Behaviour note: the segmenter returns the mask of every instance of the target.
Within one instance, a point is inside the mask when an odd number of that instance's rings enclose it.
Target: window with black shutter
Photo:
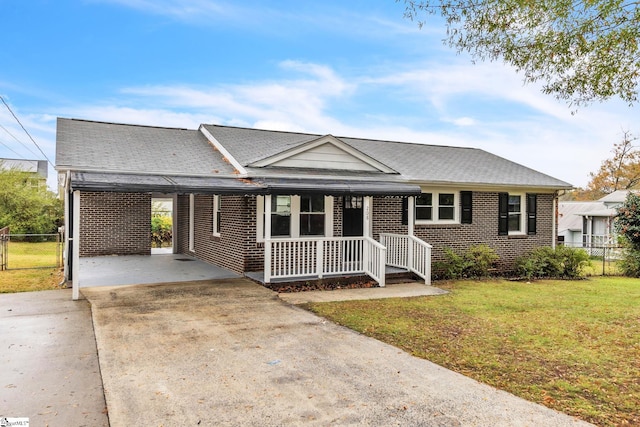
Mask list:
[[[498,235],[508,235],[509,231],[509,193],[499,193],[499,207],[498,230]]]
[[[472,224],[472,191],[461,191],[460,194],[461,213],[460,220],[462,224]]]
[[[537,194],[527,194],[527,234],[532,235],[536,234],[537,210]]]

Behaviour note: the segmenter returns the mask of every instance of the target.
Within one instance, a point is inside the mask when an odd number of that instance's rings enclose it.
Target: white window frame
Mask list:
[[[300,236],[300,195],[291,195],[291,218],[290,227],[291,235],[287,236],[272,236],[272,239],[309,239],[311,240],[324,237],[333,237],[333,221],[334,199],[332,196],[324,196],[325,232],[324,236]],[[265,219],[266,215],[264,197],[272,197],[270,196],[257,196],[256,205],[256,212],[257,216],[256,221],[256,242],[264,242],[264,233]]]
[[[423,194],[432,194],[432,220],[417,219],[416,213],[414,205],[414,222],[416,225],[439,224],[460,224],[460,191],[447,189],[422,189]],[[439,198],[440,194],[453,194],[454,198],[453,211],[453,219],[445,219],[443,220],[439,219]],[[417,196],[416,199],[416,204],[417,202]]]
[[[221,204],[221,200],[220,195],[213,195],[212,206],[213,211],[212,220],[212,234],[216,237],[220,237],[220,228],[218,225],[218,221],[220,217]]]
[[[527,197],[526,193],[515,193],[509,192],[508,195],[509,198],[512,196],[516,196],[520,197],[520,230],[513,230],[515,231],[508,230],[508,235],[527,235]],[[509,204],[509,200],[508,201],[507,206],[507,210],[508,216],[512,213],[508,211]],[[509,229],[510,220],[508,220],[507,225]]]

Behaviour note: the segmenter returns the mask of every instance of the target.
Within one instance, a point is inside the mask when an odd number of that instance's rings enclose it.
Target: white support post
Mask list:
[[[270,283],[271,277],[271,264],[272,256],[271,249],[272,251],[271,240],[271,218],[272,200],[271,195],[265,195],[264,198],[264,212],[260,213],[264,218],[264,279],[265,283]]]
[[[414,242],[412,238],[414,235],[415,213],[415,197],[411,195],[408,199],[408,235],[409,237],[407,243],[407,266],[410,271],[414,268]]]
[[[364,210],[363,217],[363,237],[372,237],[372,197],[368,196],[363,198],[363,206]]]
[[[324,265],[324,244],[323,240],[316,240],[316,273],[319,279],[323,279]]]
[[[79,291],[80,283],[80,268],[79,270],[80,257],[80,191],[73,191],[73,224],[69,225],[73,227],[72,274],[72,299],[77,301],[80,297]]]

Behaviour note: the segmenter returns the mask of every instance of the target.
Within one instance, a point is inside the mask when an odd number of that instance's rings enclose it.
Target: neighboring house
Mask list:
[[[558,236],[560,241],[567,246],[583,248],[587,249],[590,255],[602,256],[604,247],[617,247],[617,237],[613,227],[613,220],[617,212],[617,208],[623,204],[629,191],[625,190],[618,190],[596,201],[575,201],[559,202]]]
[[[48,171],[48,164],[46,160],[32,160],[14,159],[0,158],[0,169],[22,171],[25,175],[25,183],[28,185],[40,188],[46,188],[46,184]]]
[[[73,281],[75,299],[82,284],[78,258],[106,255],[151,254],[150,220],[152,197],[173,197],[174,250],[240,273],[260,276],[264,282],[365,273],[384,286],[384,265],[402,266],[429,281],[431,260],[442,260],[445,247],[464,252],[470,245],[486,243],[500,255],[498,269],[509,271],[516,257],[541,245],[555,245],[557,194],[572,185],[479,149],[453,147],[209,125],[203,125],[197,130],[140,126],[58,118],[56,170],[64,175],[67,216],[67,277]]]

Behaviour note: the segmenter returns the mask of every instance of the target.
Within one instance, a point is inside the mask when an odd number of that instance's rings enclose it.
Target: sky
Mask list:
[[[621,141],[624,130],[640,135],[639,110],[616,99],[578,109],[541,92],[539,85],[525,85],[517,71],[499,62],[476,62],[442,43],[446,29],[438,18],[429,19],[423,28],[403,17],[404,3],[393,0],[255,1],[189,0],[0,0],[0,94],[10,108],[0,102],[0,158],[49,159],[49,185],[55,189],[55,138],[57,117],[195,129],[202,123],[479,148],[578,186],[584,186],[603,160],[612,156],[613,144]]]

